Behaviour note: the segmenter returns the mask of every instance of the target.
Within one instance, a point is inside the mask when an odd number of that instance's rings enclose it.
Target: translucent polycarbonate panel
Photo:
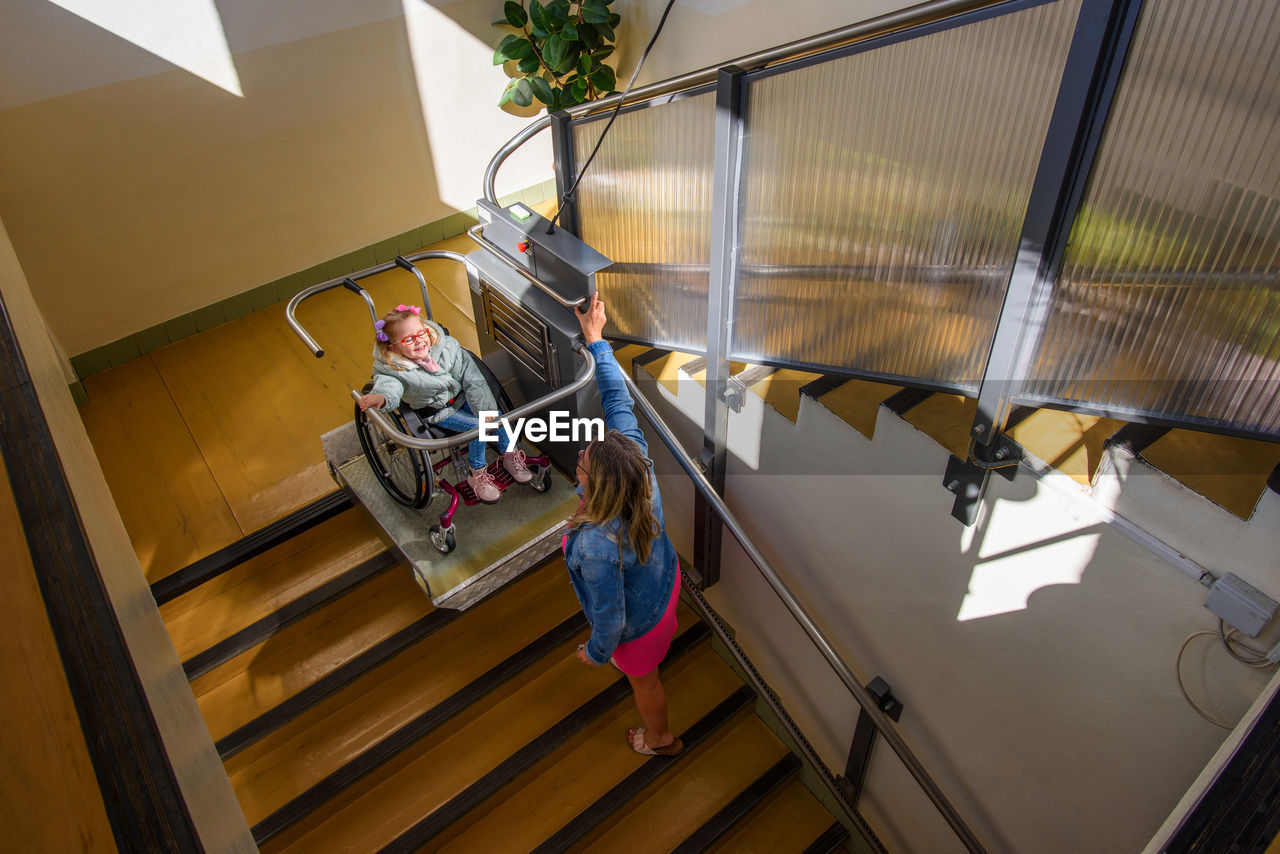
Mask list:
[[[577,190],[582,239],[615,262],[614,267],[597,275],[598,290],[608,303],[611,324],[617,333],[663,346],[697,350],[705,349],[714,136],[714,93],[707,93],[620,114]],[[604,127],[604,119],[574,126],[573,141],[577,169],[581,168]]]
[[[777,360],[924,380],[963,390],[977,389],[990,345],[1079,7],[1077,0],[1061,0],[982,20],[751,82],[748,97],[743,248],[732,349],[735,358]]]
[[[1044,300],[1047,310],[1025,397],[1088,406],[1101,410],[1206,423],[1280,436],[1280,171],[1280,5],[1272,1],[1148,0],[1142,14],[1058,281]]]

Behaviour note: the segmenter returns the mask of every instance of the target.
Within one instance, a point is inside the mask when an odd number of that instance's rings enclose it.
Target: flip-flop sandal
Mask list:
[[[671,744],[660,747],[652,748],[645,744],[644,739],[645,728],[637,728],[629,731],[628,740],[631,747],[635,752],[643,755],[673,757],[682,753],[684,745],[681,739],[677,737]]]

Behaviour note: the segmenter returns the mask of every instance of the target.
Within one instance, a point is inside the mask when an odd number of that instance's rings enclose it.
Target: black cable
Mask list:
[[[545,233],[552,234],[564,205],[573,202],[576,188],[599,150],[604,139],[613,124],[649,53],[656,42],[668,16],[676,0],[668,0],[654,33],[643,51],[627,85],[621,94],[604,129],[601,133],[591,153],[571,185],[560,199],[555,213]]]

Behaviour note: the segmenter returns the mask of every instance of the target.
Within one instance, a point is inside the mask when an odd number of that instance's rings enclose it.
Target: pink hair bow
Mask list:
[[[420,314],[421,310],[417,305],[407,305],[401,304],[397,306],[396,310],[402,312],[407,311],[418,316]]]

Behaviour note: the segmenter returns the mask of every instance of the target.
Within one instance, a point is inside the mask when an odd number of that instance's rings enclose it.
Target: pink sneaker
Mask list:
[[[487,468],[473,469],[467,478],[467,482],[470,486],[479,500],[485,503],[491,504],[496,502],[501,498],[501,493]]]
[[[533,474],[527,466],[525,452],[518,450],[513,450],[502,454],[503,466],[515,482],[523,484],[530,482],[533,478]]]

